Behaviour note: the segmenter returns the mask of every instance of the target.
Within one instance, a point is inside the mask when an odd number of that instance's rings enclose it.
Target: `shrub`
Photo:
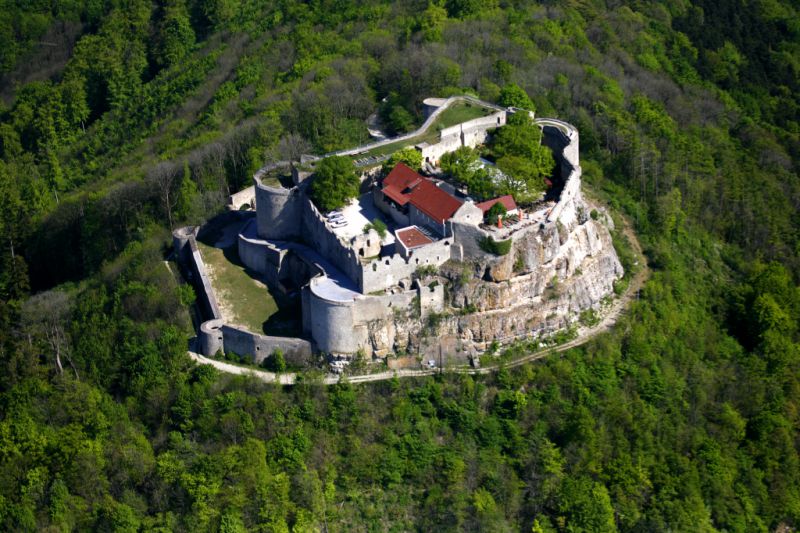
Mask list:
[[[487,223],[491,225],[496,225],[500,217],[505,217],[507,210],[503,204],[498,201],[487,211],[486,218]]]
[[[384,164],[382,168],[384,173],[388,172],[395,167],[397,163],[402,162],[415,171],[419,171],[422,164],[422,153],[414,147],[407,147],[393,153],[390,157]]]
[[[268,370],[276,372],[282,372],[286,370],[287,366],[285,359],[283,350],[279,347],[276,347],[273,351],[271,355],[262,361],[262,366]]]
[[[496,241],[491,237],[484,237],[479,242],[480,248],[485,252],[500,256],[506,255],[510,252],[512,244],[512,239],[508,239],[503,241]]]
[[[364,233],[368,233],[372,228],[377,232],[381,239],[383,239],[386,237],[388,228],[382,220],[375,218],[372,222],[365,225],[363,229]]]

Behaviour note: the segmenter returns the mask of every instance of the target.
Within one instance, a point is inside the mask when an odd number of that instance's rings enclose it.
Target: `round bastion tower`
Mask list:
[[[273,186],[264,184],[261,177],[257,173],[254,177],[257,220],[257,231],[260,238],[275,240],[294,240],[300,238],[302,225],[301,221],[302,195],[298,187],[287,189],[278,184]]]

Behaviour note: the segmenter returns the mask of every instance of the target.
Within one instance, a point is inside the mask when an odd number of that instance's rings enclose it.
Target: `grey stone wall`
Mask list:
[[[338,238],[336,234],[327,227],[324,218],[310,199],[304,197],[302,210],[303,232],[303,240],[311,247],[347,275],[358,287],[362,287],[362,271],[360,261],[356,251],[352,249],[349,245]]]
[[[254,364],[260,364],[267,358],[271,356],[276,349],[282,349],[285,360],[291,364],[300,365],[310,362],[313,354],[311,343],[306,340],[297,338],[268,336],[257,334],[233,325],[222,325],[220,329],[224,344],[224,351],[228,353],[232,352],[244,356],[252,356]]]
[[[228,201],[228,210],[239,210],[243,206],[250,208],[254,207],[255,203],[255,186],[251,186],[229,196]]]
[[[420,248],[411,251],[407,259],[398,254],[388,257],[382,257],[372,261],[363,266],[363,274],[362,285],[364,294],[385,289],[396,285],[398,281],[409,277],[420,267],[428,265],[439,266],[451,258],[451,249],[453,245],[453,238],[445,238]]]
[[[208,319],[221,319],[221,313],[203,262],[196,240],[198,228],[194,227],[187,227],[174,230],[173,235],[173,243],[178,263],[184,271],[188,280],[195,288],[200,309],[204,317]]]
[[[289,189],[264,185],[258,177],[254,177],[257,212],[257,230],[258,236],[264,239],[283,240],[292,240],[301,238],[301,219],[302,197],[301,189],[297,187]]]

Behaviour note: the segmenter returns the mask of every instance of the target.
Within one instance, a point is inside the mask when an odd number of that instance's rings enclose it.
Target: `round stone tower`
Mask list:
[[[301,217],[302,209],[302,196],[297,186],[290,189],[279,186],[273,186],[265,185],[259,176],[254,176],[257,219],[257,233],[262,239],[281,240],[294,240],[300,238],[302,225]]]

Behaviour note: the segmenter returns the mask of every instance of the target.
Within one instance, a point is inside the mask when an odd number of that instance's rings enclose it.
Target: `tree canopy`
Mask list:
[[[798,12],[796,2],[722,0],[534,3],[457,0],[433,3],[337,0],[262,2],[175,0],[164,1],[5,2],[0,13],[0,339],[0,527],[3,531],[410,530],[445,531],[782,531],[800,525],[800,334],[798,330],[800,97]],[[224,209],[227,196],[251,184],[253,172],[268,162],[350,148],[369,139],[366,121],[376,111],[393,131],[412,130],[425,120],[424,98],[466,93],[518,106],[526,95],[539,115],[567,120],[579,129],[584,186],[621,229],[626,219],[647,253],[640,261],[619,229],[611,235],[626,272],[647,263],[651,275],[614,328],[579,347],[490,375],[455,374],[323,387],[311,371],[294,387],[281,387],[195,365],[187,355],[192,295],[169,258],[170,225],[198,224]],[[537,131],[512,119],[493,148],[498,166],[527,179],[546,166]],[[447,165],[477,199],[496,195],[496,181],[473,166],[475,153],[461,150]],[[531,351],[528,341],[495,346],[485,356],[502,362]],[[357,193],[352,179],[331,187],[339,198]],[[495,253],[512,252],[511,240],[482,244]],[[450,265],[463,272],[459,282],[470,283],[474,273],[465,265]],[[594,223],[607,221],[598,206]]]
[[[315,168],[310,190],[312,198],[320,209],[325,212],[343,207],[352,199],[358,196],[360,182],[351,159],[343,156],[331,156],[321,160]]]

